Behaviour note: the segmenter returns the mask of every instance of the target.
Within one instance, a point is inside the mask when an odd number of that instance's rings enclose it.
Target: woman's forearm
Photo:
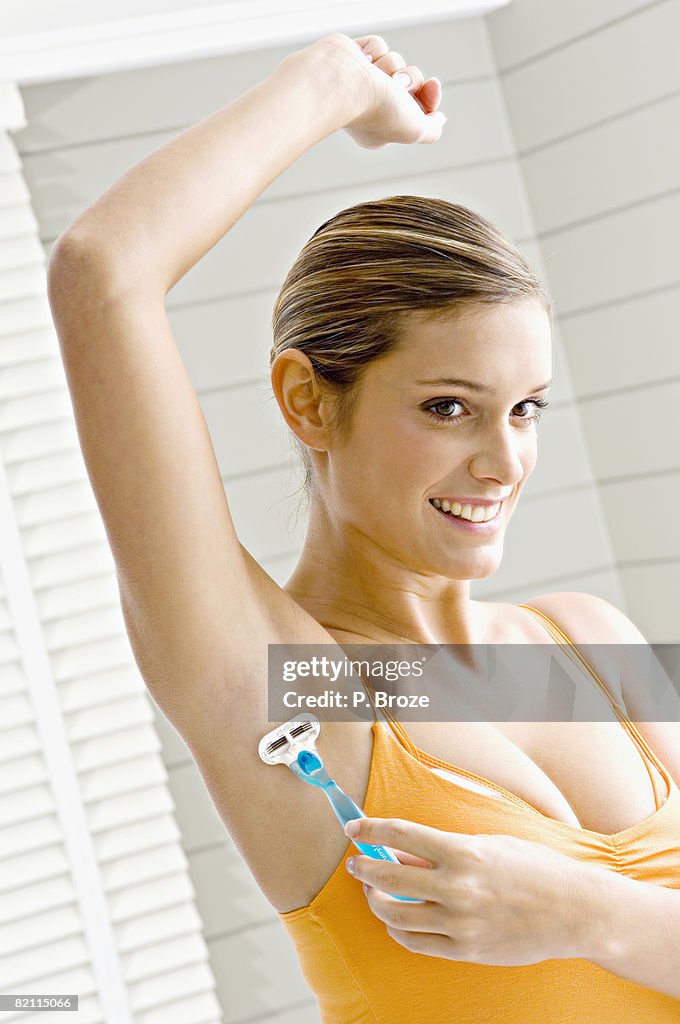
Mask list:
[[[633,879],[609,870],[594,868],[601,873],[599,882],[584,888],[584,920],[593,922],[595,926],[585,928],[584,953],[587,959],[624,979],[640,984],[680,1000],[680,891]]]
[[[268,185],[311,146],[347,124],[358,112],[352,72],[340,51],[316,43],[285,58],[269,76],[222,109],[179,134],[129,170],[75,220],[59,238],[52,256],[67,239],[87,252],[86,265],[104,271],[109,276],[122,275],[122,283],[164,294],[225,235]]]

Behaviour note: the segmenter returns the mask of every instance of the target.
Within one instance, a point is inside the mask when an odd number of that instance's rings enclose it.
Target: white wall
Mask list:
[[[203,405],[242,542],[280,582],[285,581],[295,561],[304,525],[288,531],[288,520],[296,504],[283,499],[296,486],[280,456],[288,450],[287,434],[269,389],[267,361],[272,301],[289,265],[318,224],[340,208],[370,197],[408,191],[449,197],[481,209],[521,243],[540,271],[540,251],[483,20],[473,19],[390,32],[390,44],[409,53],[416,62],[437,70],[444,83],[443,108],[453,115],[442,140],[436,147],[393,147],[377,152],[358,149],[342,132],[323,142],[280,177],[233,229],[170,293],[167,304],[178,342]],[[44,243],[48,249],[60,230],[127,168],[183,128],[239,94],[268,72],[285,51],[269,51],[24,89],[31,124],[19,141]],[[525,491],[524,503],[511,524],[504,564],[496,575],[477,586],[480,593],[518,600],[547,589],[589,589],[621,602],[607,535],[584,444],[556,332],[557,379],[551,408],[541,424],[541,461]],[[579,508],[592,525],[584,539],[566,527]]]
[[[677,643],[680,638],[680,539],[676,512],[680,499],[680,267],[677,254],[680,219],[680,5],[676,0],[642,3],[629,0],[572,0],[566,5],[539,0],[516,0],[487,19],[530,206],[559,318],[560,329],[576,395],[576,401],[626,609],[650,642]],[[593,488],[577,491],[569,532],[583,544],[591,525],[582,502]]]

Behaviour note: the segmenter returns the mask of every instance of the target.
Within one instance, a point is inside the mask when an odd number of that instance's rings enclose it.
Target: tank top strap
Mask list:
[[[538,617],[545,629],[555,638],[556,642],[566,647],[566,653],[581,670],[587,672],[602,692],[617,717],[638,747],[644,764],[649,775],[658,805],[659,801],[659,789],[657,780],[650,768],[650,762],[655,766],[664,780],[671,786],[669,774],[659,760],[625,710],[618,705],[595,669],[561,628],[548,616],[538,609],[526,604],[518,605]]]
[[[563,630],[550,618],[546,614],[530,605],[523,604],[519,606],[532,612],[539,617],[544,628],[555,638],[556,642],[567,647],[566,654],[583,670],[587,672],[598,686],[619,719],[627,720],[627,716],[622,708],[616,703],[609,690],[593,667]]]
[[[380,716],[374,702],[375,694],[375,690],[371,683],[361,677],[360,678],[369,699],[373,713],[374,719],[374,724],[381,724],[381,720],[387,723],[402,746],[417,760],[421,760],[419,752],[415,746],[401,724],[391,712],[388,708],[381,709]]]
[[[381,725],[385,722],[389,726],[399,742],[416,760],[421,761],[420,754],[401,725],[388,708],[378,710],[375,703],[375,689],[370,682],[358,674],[359,679],[369,700],[374,720],[373,725]]]

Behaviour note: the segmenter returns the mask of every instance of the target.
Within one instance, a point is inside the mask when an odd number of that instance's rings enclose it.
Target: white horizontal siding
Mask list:
[[[680,226],[680,191],[613,213],[607,213],[596,220],[552,232],[543,242],[545,261],[558,313],[571,314],[626,300],[631,296],[673,287],[678,284],[677,233]]]
[[[30,853],[22,853],[18,856],[3,861],[2,882],[0,886],[0,893],[10,889],[19,888],[30,885],[35,882],[61,876],[69,872],[69,863],[60,840],[58,844],[52,845]],[[17,794],[22,790],[18,789]]]
[[[641,385],[680,376],[680,346],[677,342],[677,325],[680,320],[680,282],[674,286],[645,294],[634,294],[598,309],[579,312],[561,318],[560,327],[565,347],[569,354],[569,363],[575,388],[580,397],[628,388],[632,394]]]
[[[254,557],[266,559],[294,547],[299,551],[304,537],[305,519],[301,515],[296,524],[295,511],[299,481],[290,462],[278,468],[240,479],[228,480],[227,491],[232,516],[240,541]]]
[[[531,201],[536,227],[541,238],[575,222],[582,222],[653,199],[680,188],[680,132],[668,131],[669,124],[680,124],[680,93],[622,115],[527,155],[521,161],[522,172]]]
[[[211,435],[216,439],[214,445],[220,466],[228,467],[230,475],[251,474],[259,470],[281,465],[282,459],[289,451],[288,431],[274,399],[268,381],[258,381],[237,387],[213,390],[202,396],[201,403]],[[248,431],[233,429],[236,423],[248,424]]]
[[[676,469],[680,465],[678,440],[680,436],[680,381],[669,381],[591,399],[581,403],[582,419],[588,436],[592,462],[599,480],[603,482],[611,478],[638,476],[642,478],[655,473]]]
[[[115,865],[116,859],[130,854],[153,849],[162,844],[171,844],[179,838],[179,830],[174,815],[163,813],[109,833],[103,833],[95,837],[95,845],[103,871],[109,863]],[[139,934],[143,935],[148,927],[148,922],[139,921]],[[189,907],[182,910],[185,914],[193,913],[193,907]]]
[[[550,51],[565,48],[582,37],[607,29],[610,25],[639,11],[663,0],[598,0],[597,4],[589,0],[569,0],[569,3],[547,3],[543,0],[513,0],[511,10],[501,9],[489,15],[487,19],[492,29],[498,71],[503,72],[520,63],[528,63],[543,56]]]
[[[629,566],[624,562],[620,563],[619,570],[631,619],[638,625],[648,642],[678,644],[678,609],[680,605],[680,562],[676,559],[665,559],[660,562],[651,562]]]
[[[622,481],[602,481],[601,494],[610,528],[610,533],[620,564],[627,567],[644,567],[647,562],[665,563],[668,568],[680,575],[680,534],[677,527],[677,510],[680,505],[680,467],[665,474],[651,474],[642,482],[634,475]]]
[[[238,295],[225,295],[198,306],[177,304],[168,308],[168,315],[174,334],[182,348],[183,359],[195,388],[204,397],[215,390],[225,397],[227,388],[235,388],[246,382],[260,381],[269,383],[269,355],[271,347],[271,317],[277,289],[271,288]],[[220,438],[213,438],[214,442],[219,443]]]
[[[214,940],[211,945],[218,983],[218,991],[224,1010],[224,1024],[235,1024],[256,1014],[262,1015],[266,1021],[278,1022],[278,1010],[303,1001],[309,990],[299,968],[292,945],[282,923],[277,918],[252,930],[246,930]],[[233,974],[232,966],[237,957],[239,964],[238,975]]]
[[[204,922],[206,938],[210,940],[241,932],[250,926],[272,921],[271,906],[265,898],[234,844],[229,839],[188,852],[196,880],[197,904]],[[239,894],[238,899],[234,899],[234,892]]]
[[[518,149],[522,155],[529,149],[555,141],[667,96],[678,90],[680,69],[677,59],[677,40],[680,29],[680,7],[671,0],[645,5],[638,4],[630,16],[613,20],[594,32],[577,35],[568,46],[555,50],[549,49],[531,61],[501,74],[501,80]],[[514,1],[503,13],[509,21],[517,19],[525,0]],[[491,18],[490,29],[494,49],[501,44],[504,33]],[[627,6],[625,0],[611,0],[609,7],[617,6],[623,13]],[[546,5],[546,17],[553,15],[559,5]],[[564,4],[563,17],[571,9]]]
[[[680,5],[670,2],[631,3],[626,0],[555,5],[533,0],[518,0],[487,19],[545,263],[578,404],[579,418],[605,516],[602,525],[610,539],[612,556],[623,588],[621,605],[650,641],[678,642],[680,553],[671,515],[649,518],[649,508],[674,509],[680,497],[680,470],[678,406],[680,369],[676,328],[680,313],[680,275],[676,253],[680,225],[679,64],[677,57]],[[589,549],[590,539],[579,526],[575,533]],[[573,543],[567,533],[560,540],[568,551]]]
[[[494,599],[507,600],[513,603],[530,603],[531,599],[542,593],[564,591],[594,594],[620,608],[626,607],[625,593],[622,584],[620,568],[608,562],[604,566],[576,573],[572,571],[551,577],[546,577],[536,582],[494,591]]]

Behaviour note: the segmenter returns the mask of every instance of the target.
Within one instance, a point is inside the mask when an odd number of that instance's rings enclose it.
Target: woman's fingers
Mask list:
[[[428,78],[421,86],[417,93],[416,98],[426,113],[430,113],[436,110],[441,102],[442,92],[442,85],[438,78]]]
[[[400,863],[408,865],[426,867],[430,868],[434,866],[430,861],[404,851],[402,851],[392,847],[393,852],[397,855]]]
[[[399,52],[390,50],[389,45],[383,37],[376,35],[368,35],[360,37],[356,37],[354,41],[366,54],[370,55],[373,63],[392,77],[398,71],[403,71],[409,74],[412,83],[406,87],[415,95],[423,109],[427,113],[435,111],[441,99],[441,82],[435,78],[425,79],[421,69],[414,65],[407,65],[405,59]]]
[[[398,73],[403,74],[403,73],[408,74],[410,80],[410,84],[403,83],[405,87],[415,94],[422,86],[424,82],[424,76],[417,66],[404,64],[397,69]]]
[[[373,64],[391,76],[397,70],[405,68],[406,62],[402,55],[395,51],[390,50],[384,56],[373,59]]]
[[[386,41],[381,37],[377,35],[368,35],[353,39],[360,47],[363,51],[370,54],[374,61],[384,56],[389,51],[389,47]]]
[[[353,42],[361,52],[386,78],[367,69],[363,78],[369,102],[366,111],[344,128],[360,147],[379,148],[392,142],[409,143],[432,143],[439,140],[446,117],[438,108],[442,97],[441,82],[435,78],[426,79],[418,66],[407,64],[401,53],[391,50],[383,37],[372,34],[353,38]],[[416,104],[409,103],[405,96],[412,96]]]

